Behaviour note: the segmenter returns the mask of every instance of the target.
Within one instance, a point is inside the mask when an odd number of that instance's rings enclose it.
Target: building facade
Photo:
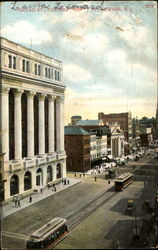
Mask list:
[[[90,134],[82,128],[74,126],[65,126],[65,148],[67,156],[67,169],[68,171],[81,172],[85,172],[89,170],[90,168]]]
[[[124,156],[124,142],[125,144],[124,138],[124,134],[123,132],[117,124],[113,124],[112,126],[112,123],[110,127],[111,129],[111,155],[114,157],[120,157]]]
[[[62,62],[15,43],[4,38],[1,38],[1,76],[2,82],[0,88],[0,128],[1,134],[0,153],[4,155],[3,174],[6,181],[4,187],[4,200],[8,199],[15,195],[28,193],[39,187],[43,187],[49,183],[60,181],[60,179],[66,176],[66,157],[64,149],[64,96],[65,86],[62,81]]]
[[[91,163],[91,167],[93,167],[102,163],[102,158],[107,154],[108,140],[108,132],[110,132],[109,130],[104,124],[101,120],[90,120],[86,119],[88,120],[81,120],[76,123],[76,126],[79,126],[85,130],[90,133],[90,145]]]
[[[109,124],[116,123],[120,125],[120,129],[123,130],[126,143],[125,150],[125,154],[128,154],[129,152],[129,150],[132,145],[132,115],[130,111],[129,112],[121,113],[114,113],[110,114],[98,113],[98,119],[101,119],[104,123],[104,124],[108,125]]]

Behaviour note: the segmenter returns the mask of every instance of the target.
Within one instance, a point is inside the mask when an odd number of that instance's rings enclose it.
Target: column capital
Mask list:
[[[56,96],[48,95],[47,97],[49,102],[53,102],[56,98]]]
[[[13,92],[15,96],[21,96],[24,91],[20,89],[14,89]]]
[[[37,96],[39,101],[44,101],[46,96],[45,94],[38,93]]]
[[[1,86],[0,89],[0,93],[4,95],[8,95],[10,88],[9,88],[5,86]]]
[[[64,103],[65,99],[64,96],[57,96],[56,99],[58,102],[63,103]]]
[[[36,94],[36,92],[28,91],[26,93],[28,98],[33,98]]]

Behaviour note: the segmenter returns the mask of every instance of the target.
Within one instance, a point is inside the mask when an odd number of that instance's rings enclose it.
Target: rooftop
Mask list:
[[[76,125],[83,126],[102,126],[105,124],[101,121],[103,120],[90,120],[86,119],[88,120],[81,120],[76,123]]]
[[[83,129],[79,127],[75,126],[65,126],[64,130],[64,134],[67,135],[89,135],[89,133]]]

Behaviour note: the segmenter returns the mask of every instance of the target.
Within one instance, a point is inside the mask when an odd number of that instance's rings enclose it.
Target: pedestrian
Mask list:
[[[15,207],[17,207],[17,198],[15,201]]]
[[[67,180],[67,184],[69,185],[69,180]]]
[[[48,191],[50,189],[50,185],[48,184],[47,183]]]
[[[83,174],[80,174],[80,179],[82,175]]]
[[[110,179],[108,179],[108,184],[110,184]]]
[[[97,180],[96,176],[94,177],[95,181]]]
[[[75,172],[75,178],[77,176]]]
[[[40,190],[40,191],[42,195],[42,190],[43,192],[42,187]]]
[[[54,190],[56,193],[56,187],[54,185]]]
[[[20,200],[19,198],[18,201],[18,207],[21,207]]]
[[[32,196],[30,196],[29,201],[31,204],[32,202]]]
[[[83,177],[85,177],[85,173],[83,173]]]

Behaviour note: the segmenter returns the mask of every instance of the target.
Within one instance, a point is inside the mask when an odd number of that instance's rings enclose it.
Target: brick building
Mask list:
[[[91,168],[90,161],[90,135],[88,132],[81,128],[76,126],[65,126],[65,148],[67,156],[66,162],[67,166],[67,171],[81,172],[85,172],[89,170]]]
[[[120,125],[120,129],[123,130],[124,134],[125,140],[128,144],[128,150],[126,147],[125,152],[128,153],[129,149],[132,145],[132,116],[130,110],[129,112],[121,113],[104,114],[103,112],[99,113],[98,114],[98,119],[102,120],[103,121],[105,125],[107,125],[111,123],[116,123]]]

